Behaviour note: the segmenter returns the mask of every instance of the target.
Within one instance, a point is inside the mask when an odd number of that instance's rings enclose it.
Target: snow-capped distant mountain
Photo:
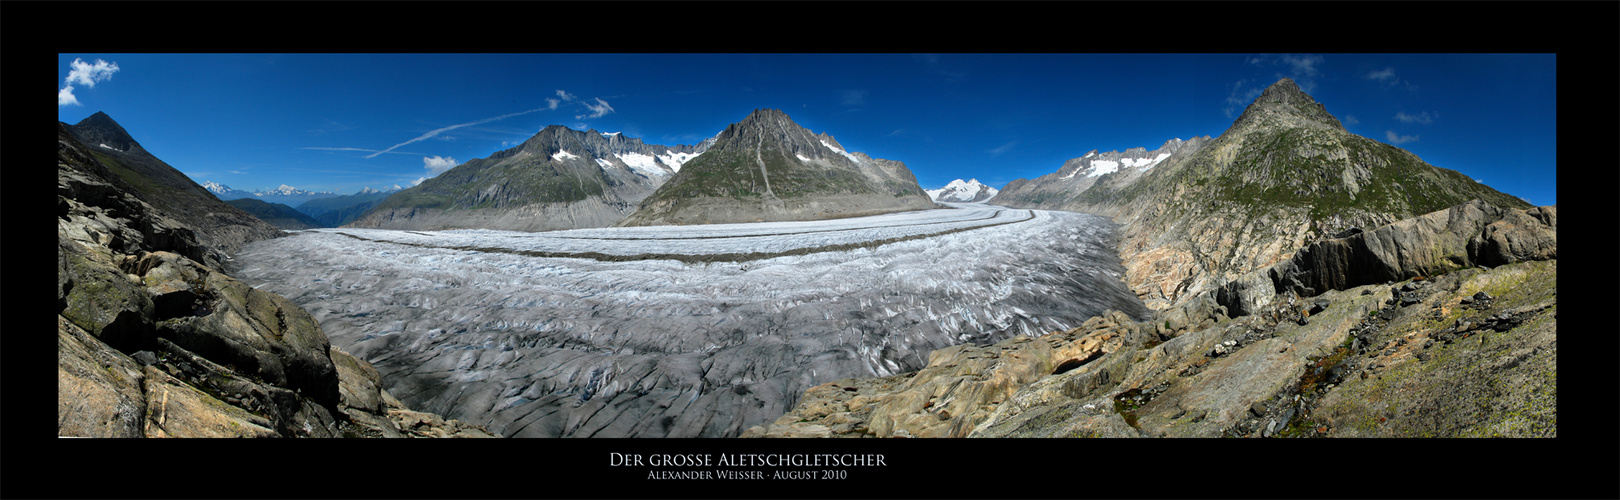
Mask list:
[[[998,193],[997,189],[983,184],[974,179],[967,181],[956,179],[941,189],[925,190],[934,201],[949,202],[982,202],[990,199]]]
[[[247,198],[252,198],[267,202],[284,204],[292,207],[296,207],[310,200],[341,196],[337,193],[329,191],[315,192],[300,189],[284,184],[274,189],[251,192],[235,189],[228,186],[211,181],[206,181],[200,184],[221,200],[229,200]]]
[[[222,201],[229,200],[247,198],[258,198],[251,192],[234,189],[218,183],[210,181],[201,182],[202,186]]]

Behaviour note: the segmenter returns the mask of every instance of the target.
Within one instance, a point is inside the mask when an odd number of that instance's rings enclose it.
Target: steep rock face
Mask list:
[[[1039,186],[1009,186],[994,202],[1009,206],[1074,210],[1111,216],[1123,226],[1119,250],[1128,267],[1127,280],[1150,307],[1163,309],[1237,278],[1244,273],[1289,259],[1292,250],[1353,228],[1375,227],[1476,199],[1501,207],[1531,209],[1524,201],[1479,184],[1458,172],[1429,165],[1405,150],[1349,133],[1324,108],[1286,77],[1267,89],[1224,134],[1183,157],[1172,156],[1134,179],[1101,177],[1084,191],[1042,191]]]
[[[815,134],[798,125],[778,109],[760,109],[720,133],[705,153],[694,159],[642,203],[620,226],[679,224],[697,224],[829,219],[933,208],[933,202],[917,184],[915,177],[903,163],[847,152],[830,134]]]
[[[1495,266],[1515,261],[1556,259],[1556,206],[1548,206],[1525,210],[1500,208],[1478,200],[1404,220],[1366,232],[1316,242],[1302,248],[1289,259],[1269,268],[1252,272],[1214,290],[1217,300],[1239,314],[1262,307],[1266,298],[1287,291],[1303,296],[1369,284],[1410,279],[1478,265]]]
[[[1351,257],[1338,266],[1294,267],[1301,258],[1278,265],[1294,280],[1324,287],[1250,290],[1264,299],[1239,305],[1205,292],[1140,323],[1118,313],[1095,317],[1076,329],[1035,338],[1013,338],[988,347],[961,346],[936,351],[922,370],[880,378],[846,379],[811,388],[788,415],[743,433],[745,437],[1556,437],[1556,247],[1553,206],[1526,211],[1472,203],[1373,230],[1367,234],[1405,233],[1406,241],[1478,241],[1497,222],[1535,220],[1537,224],[1516,227],[1521,243],[1501,266],[1448,265],[1444,251],[1423,259]],[[1498,213],[1498,221],[1444,224],[1461,213]],[[1361,284],[1333,276],[1386,276],[1388,280]],[[1269,269],[1248,273],[1269,284]]]
[[[958,178],[939,190],[925,190],[934,201],[970,203],[984,202],[997,195],[999,191],[995,188],[979,183],[975,178],[964,182]]]
[[[279,296],[260,291],[215,270],[221,250],[198,242],[190,228],[120,187],[149,181],[115,174],[59,124],[58,213],[58,435],[81,437],[325,437],[402,434],[403,406],[377,405],[366,388],[380,387],[374,371],[340,370],[326,336],[308,313]],[[437,425],[456,434],[466,429],[440,419]]]
[[[683,163],[702,153],[708,144],[670,147],[646,144],[638,139],[589,131],[577,131],[553,124],[518,146],[484,158],[471,160],[422,183],[389,196],[347,225],[353,227],[432,230],[466,228],[536,231],[612,226],[630,214],[638,204],[679,170]]]
[[[144,149],[126,130],[105,113],[99,112],[73,125],[59,123],[59,136],[73,137],[76,147],[66,144],[64,137],[59,137],[59,154],[80,158],[73,163],[80,165],[96,164],[110,175],[104,177],[108,183],[119,187],[122,192],[156,207],[185,227],[191,228],[199,244],[219,251],[208,259],[218,260],[247,242],[283,235],[281,230],[221,201],[210,192]]]

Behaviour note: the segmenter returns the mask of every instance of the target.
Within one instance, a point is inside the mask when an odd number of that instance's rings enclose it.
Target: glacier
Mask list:
[[[1144,320],[1149,312],[1121,280],[1124,271],[1114,250],[1113,222],[1095,215],[951,203],[944,209],[821,221],[583,229],[534,233],[486,230],[418,231],[342,228],[308,230],[247,245],[233,258],[231,273],[253,285],[284,296],[310,311],[335,345],[376,365],[390,392],[410,406],[485,426],[508,437],[732,437],[784,414],[809,387],[844,378],[893,375],[922,368],[932,350],[962,343],[982,344],[1065,329],[1112,308]]]

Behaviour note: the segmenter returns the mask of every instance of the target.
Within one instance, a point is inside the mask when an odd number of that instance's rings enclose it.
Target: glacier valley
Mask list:
[[[1143,320],[1149,312],[1121,279],[1124,270],[1114,250],[1114,224],[1106,218],[1078,213],[1010,209],[979,204],[952,204],[944,209],[825,221],[590,229],[532,233],[482,230],[428,232],[342,228],[310,230],[247,245],[231,261],[232,274],[262,289],[285,296],[315,316],[333,344],[376,365],[390,392],[411,407],[479,424],[508,437],[730,437],[783,415],[809,387],[845,378],[892,375],[922,368],[932,350],[962,343],[991,343],[1016,335],[1033,336],[1069,328],[1113,308]]]

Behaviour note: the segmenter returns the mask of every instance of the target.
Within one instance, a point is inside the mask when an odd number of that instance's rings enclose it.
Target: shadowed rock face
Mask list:
[[[923,370],[884,377],[839,380],[811,388],[791,411],[772,423],[748,429],[743,437],[1556,437],[1556,209],[1550,206],[1526,211],[1473,202],[1336,240],[1321,242],[1287,262],[1245,275],[1257,284],[1221,299],[1207,292],[1141,322],[1114,313],[1092,318],[1078,328],[1033,339],[1017,338],[982,347],[961,346],[934,351]],[[1508,262],[1496,267],[1473,267],[1485,248],[1502,249]],[[1281,276],[1301,285],[1273,290],[1269,276]]]
[[[815,220],[862,216],[934,208],[931,199],[917,184],[915,177],[902,163],[845,151],[829,134],[816,135],[798,125],[779,110],[760,109],[721,132],[705,153],[693,160],[643,202],[620,226],[631,226]]]
[[[1301,249],[1290,259],[1261,272],[1244,276],[1217,289],[1217,300],[1237,314],[1258,309],[1274,293],[1289,291],[1306,297],[1330,290],[1340,290],[1362,285],[1410,279],[1478,265],[1495,266],[1513,262],[1556,258],[1556,206],[1539,207],[1530,210],[1504,209],[1476,200],[1465,204],[1401,221],[1369,231],[1313,243]]]
[[[327,437],[405,434],[395,415],[408,411],[381,391],[375,372],[331,349],[326,336],[308,313],[279,296],[253,288],[207,266],[226,253],[197,239],[195,231],[129,192],[123,186],[152,182],[141,175],[108,167],[59,125],[58,188],[58,435],[76,437]],[[417,432],[434,428],[463,429],[443,420],[415,427]],[[133,142],[101,137],[134,150]],[[341,367],[333,359],[347,359]]]

